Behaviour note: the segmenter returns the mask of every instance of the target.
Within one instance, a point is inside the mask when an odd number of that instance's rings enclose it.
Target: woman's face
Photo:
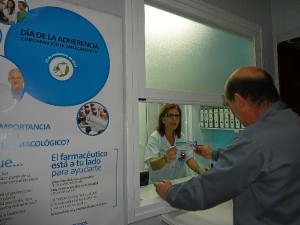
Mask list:
[[[162,119],[162,123],[163,122],[165,126],[165,130],[168,131],[174,131],[178,126],[181,118],[180,117],[179,111],[176,109],[170,109],[164,116]]]
[[[13,2],[9,1],[7,3],[7,7],[9,8],[13,8],[14,5]]]

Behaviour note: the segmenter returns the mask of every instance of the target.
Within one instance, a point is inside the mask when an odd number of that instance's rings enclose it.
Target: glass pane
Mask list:
[[[201,93],[209,93],[222,94],[225,82],[230,74],[236,69],[241,66],[248,65],[254,65],[254,43],[251,37],[243,36],[233,32],[199,23],[153,7],[145,5],[145,41],[146,75],[146,88],[152,88],[168,90],[174,90]]]
[[[181,121],[181,131],[184,136],[183,141],[195,141],[199,144],[209,144],[213,149],[224,148],[230,144],[239,132],[241,129],[237,129],[234,125],[227,128],[220,126],[220,124],[214,124],[210,127],[208,124],[207,127],[202,119],[207,120],[201,116],[207,111],[209,115],[211,110],[214,110],[213,121],[226,119],[231,120],[233,117],[225,115],[226,111],[218,109],[224,109],[224,106],[211,106],[189,105],[180,104],[179,106],[182,114]],[[158,125],[158,121],[159,113],[164,103],[151,103],[139,102],[139,148],[140,160],[139,164],[140,176],[140,199],[145,200],[153,198],[157,196],[153,184],[149,184],[149,175],[151,172],[144,161],[145,154],[147,150],[146,147],[148,143],[148,139],[150,136],[156,129]],[[202,168],[217,163],[211,160],[207,160],[192,152],[192,156]],[[171,182],[181,182],[197,174],[186,166],[186,176],[178,177]],[[233,115],[229,110],[228,114]],[[211,118],[208,115],[208,120]],[[170,170],[170,173],[175,172]]]

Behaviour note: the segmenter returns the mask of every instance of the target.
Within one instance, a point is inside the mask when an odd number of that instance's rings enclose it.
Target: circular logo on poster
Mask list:
[[[49,69],[50,73],[55,79],[60,80],[66,80],[70,79],[73,74],[73,67],[71,63],[68,59],[62,57],[58,57],[51,60],[51,62],[49,64]]]

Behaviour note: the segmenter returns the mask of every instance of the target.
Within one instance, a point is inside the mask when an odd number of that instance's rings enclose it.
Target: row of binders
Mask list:
[[[233,114],[228,107],[224,106],[201,106],[200,111],[200,127],[203,128],[211,128],[232,129],[243,129],[244,127],[240,122]]]

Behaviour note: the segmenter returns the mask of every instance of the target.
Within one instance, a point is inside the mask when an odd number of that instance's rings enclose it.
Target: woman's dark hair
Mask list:
[[[164,118],[167,112],[172,109],[177,109],[179,113],[180,117],[182,116],[181,110],[179,106],[180,105],[174,104],[164,104],[160,111],[158,119],[158,124],[157,128],[156,128],[158,132],[159,132],[161,136],[164,136],[165,134],[165,126],[162,120],[163,116]],[[175,135],[177,138],[181,138],[181,119],[180,119],[177,127],[174,131]]]
[[[14,0],[8,0],[7,3],[8,5],[8,2],[12,2],[13,3],[13,7],[11,8],[9,8],[9,15],[12,15],[15,9],[15,5],[16,7],[15,2]]]
[[[263,76],[264,77],[255,77],[257,78],[249,77],[242,77],[244,78],[236,77],[228,80],[225,91],[225,96],[231,103],[234,99],[234,94],[237,93],[246,99],[251,101],[258,106],[262,104],[265,101],[274,102],[279,100],[279,95],[272,78],[270,74],[263,70],[259,69]]]

